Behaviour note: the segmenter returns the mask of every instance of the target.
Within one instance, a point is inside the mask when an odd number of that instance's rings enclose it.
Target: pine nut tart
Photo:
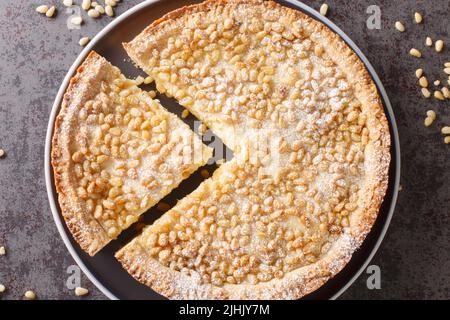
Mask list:
[[[388,125],[377,90],[364,65],[343,40],[324,25],[300,12],[271,1],[249,0],[213,0],[175,10],[155,21],[124,47],[134,62],[155,80],[157,90],[175,99],[201,120],[233,150],[234,158],[224,164],[207,180],[117,253],[116,257],[131,275],[157,292],[171,299],[297,299],[317,289],[344,267],[372,227],[386,192],[390,159],[390,137]],[[263,150],[254,146],[267,145]]]
[[[138,88],[133,80],[126,79],[119,70],[96,53],[91,51],[70,82],[65,94],[59,114],[56,120],[52,144],[52,163],[60,207],[68,228],[81,247],[90,255],[94,255],[111,240],[116,238],[120,232],[136,221],[140,215],[158,202],[200,166],[205,164],[212,155],[212,149],[205,146],[193,131],[175,115],[168,112],[146,92]]]

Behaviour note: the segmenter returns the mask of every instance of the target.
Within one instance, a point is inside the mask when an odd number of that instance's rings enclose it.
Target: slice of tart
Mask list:
[[[387,122],[377,90],[364,65],[343,40],[324,25],[299,12],[270,1],[248,0],[217,0],[186,7],[169,13],[149,26],[131,42],[124,45],[131,58],[154,79],[158,90],[174,97],[207,125],[234,151],[235,159],[224,165],[208,180],[117,254],[125,269],[137,279],[169,298],[292,299],[301,297],[318,288],[342,269],[370,231],[384,197],[388,181],[390,137]]]
[[[133,80],[126,79],[118,69],[94,52],[91,52],[71,80],[64,97],[60,112],[56,120],[52,148],[52,162],[57,192],[62,214],[70,231],[78,243],[88,254],[93,255],[138,219],[139,216],[159,201],[200,166],[205,164],[212,154],[212,150],[204,145],[191,129],[174,115],[167,111],[146,92],[138,88]]]

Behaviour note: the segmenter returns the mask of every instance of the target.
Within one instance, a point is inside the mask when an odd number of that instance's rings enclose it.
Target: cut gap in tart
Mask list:
[[[62,214],[71,233],[83,249],[92,256],[96,253],[125,229],[137,220],[140,215],[153,206],[193,172],[208,161],[212,154],[212,150],[204,145],[194,132],[176,116],[165,110],[158,101],[151,98],[148,93],[138,88],[133,80],[126,79],[119,70],[96,53],[91,52],[72,78],[64,96],[60,112],[56,120],[52,146],[52,162],[57,192]]]

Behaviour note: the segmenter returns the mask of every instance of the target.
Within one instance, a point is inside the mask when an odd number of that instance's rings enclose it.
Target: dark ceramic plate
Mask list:
[[[75,260],[88,277],[106,296],[112,299],[162,299],[163,297],[136,281],[124,270],[114,257],[114,253],[139,233],[135,227],[131,227],[116,240],[112,242],[94,257],[90,257],[81,250],[68,231],[61,215],[57,199],[50,160],[51,142],[55,118],[59,110],[63,95],[69,81],[90,50],[95,50],[120,69],[127,77],[134,77],[143,73],[132,65],[120,43],[130,41],[149,24],[166,13],[180,7],[201,1],[176,0],[172,1],[158,1],[150,0],[142,3],[129,10],[117,18],[99,33],[80,54],[68,72],[60,88],[52,109],[48,126],[45,153],[45,169],[47,190],[54,219],[60,233],[68,249]],[[319,289],[303,299],[335,299],[348,288],[367,266],[378,248],[385,234],[394,211],[398,191],[400,167],[400,154],[397,128],[391,106],[383,86],[373,68],[355,44],[338,28],[331,22],[303,3],[291,0],[278,1],[285,5],[302,11],[314,18],[323,22],[342,37],[359,56],[366,65],[377,85],[383,99],[386,114],[389,121],[392,140],[390,176],[388,190],[375,225],[360,249],[353,256],[350,262],[341,272]],[[173,205],[179,199],[193,191],[203,179],[198,171],[185,181],[163,201]],[[173,100],[162,95],[158,97],[163,105],[171,111],[179,115],[183,109]],[[155,209],[151,209],[144,216],[144,223],[150,223],[162,214]],[[187,120],[189,125],[193,126],[194,119],[191,115]],[[215,169],[213,164],[210,169],[210,173]]]

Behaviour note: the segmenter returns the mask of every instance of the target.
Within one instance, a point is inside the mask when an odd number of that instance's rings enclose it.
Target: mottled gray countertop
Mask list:
[[[402,152],[401,192],[391,226],[381,247],[372,262],[381,268],[381,290],[369,290],[366,284],[367,274],[363,273],[341,298],[347,299],[414,298],[450,298],[450,146],[444,144],[438,129],[445,124],[450,125],[450,103],[422,99],[414,75],[415,68],[423,67],[430,79],[446,80],[442,65],[449,60],[450,0],[410,1],[370,0],[328,0],[331,8],[328,16],[350,36],[367,56],[383,81],[391,100],[399,128]],[[76,298],[66,285],[68,267],[74,263],[58,233],[51,215],[46,192],[44,176],[44,143],[48,119],[54,98],[66,72],[81,50],[78,41],[82,35],[92,36],[112,20],[107,17],[96,20],[90,20],[79,30],[68,30],[66,26],[67,15],[61,1],[53,0],[24,1],[2,0],[0,4],[0,146],[7,154],[0,162],[0,244],[7,248],[7,256],[0,256],[0,280],[8,289],[1,297],[5,299],[20,299],[26,290],[33,289],[41,299],[71,299]],[[381,10],[381,30],[371,30],[366,27],[368,5],[377,4]],[[449,45],[440,55],[424,46],[425,38],[428,34],[434,39],[443,38]],[[50,19],[35,13],[36,5],[56,3],[59,10],[56,18]],[[81,284],[90,290],[89,299],[105,299],[103,295],[83,275]],[[427,109],[434,109],[439,117],[432,127],[424,128],[423,121]],[[117,8],[118,15],[141,1],[137,0],[123,0]],[[424,59],[411,58],[407,53],[412,46],[424,51]],[[404,21],[408,31],[401,34],[392,28],[396,20]],[[412,17],[415,11],[424,13],[424,24],[413,24]],[[304,1],[317,9],[322,1]]]

